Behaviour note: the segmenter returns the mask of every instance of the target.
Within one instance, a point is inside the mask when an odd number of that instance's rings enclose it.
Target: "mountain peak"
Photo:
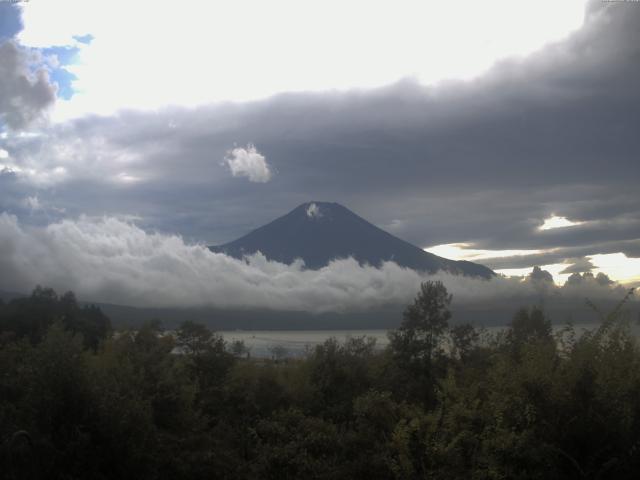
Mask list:
[[[308,207],[306,208],[305,212],[307,216],[308,217],[312,219],[322,218],[323,214],[321,208],[318,204],[314,203],[310,203]]]
[[[352,213],[345,207],[339,203],[322,201],[311,201],[302,204],[295,208],[290,214],[303,213],[309,219],[316,220],[321,219],[330,220],[338,215],[348,213]]]
[[[338,203],[319,201],[310,201],[300,205],[290,212],[236,240],[220,246],[210,247],[211,251],[225,253],[238,259],[259,251],[269,259],[284,263],[290,264],[297,259],[302,259],[306,267],[312,269],[322,268],[335,259],[352,257],[362,264],[369,264],[377,267],[386,261],[392,261],[401,266],[419,271],[433,272],[444,270],[452,273],[489,278],[495,274],[487,267],[469,262],[458,262],[440,257],[423,250],[382,230]]]

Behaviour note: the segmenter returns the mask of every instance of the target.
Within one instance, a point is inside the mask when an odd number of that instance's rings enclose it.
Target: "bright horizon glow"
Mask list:
[[[594,264],[593,275],[602,272],[613,280],[623,284],[632,284],[640,281],[640,258],[631,258],[622,253],[615,253],[611,254],[601,254],[586,256]],[[473,249],[469,243],[455,243],[451,244],[444,244],[426,248],[423,250],[453,260],[464,260],[481,263],[484,259],[538,254],[553,251],[549,250],[491,250]],[[571,274],[559,273],[570,265],[566,263],[555,263],[557,264],[537,265],[544,270],[550,271],[556,284],[563,285]],[[498,273],[508,276],[526,277],[532,270],[534,265],[525,268],[503,269],[494,270]]]
[[[456,243],[452,244],[444,244],[426,248],[425,251],[453,260],[464,260],[481,263],[483,259],[496,258],[501,258],[515,256],[522,256],[538,254],[547,252],[550,250],[517,250],[513,249],[507,250],[494,250],[472,249],[470,244],[464,243]],[[558,263],[539,266],[543,269],[549,271],[552,275],[555,283],[561,285],[568,279],[569,275],[559,273],[567,267],[567,264]],[[509,269],[499,269],[493,271],[506,276],[525,277],[532,271],[532,267]]]
[[[538,254],[544,252],[541,250],[495,250],[473,249],[470,244],[464,243],[455,243],[451,244],[443,244],[425,248],[423,249],[427,252],[453,260],[464,260],[473,261],[490,258],[497,258],[515,256]]]
[[[580,225],[586,222],[575,222],[571,221],[565,217],[553,215],[544,221],[544,223],[537,229],[542,230],[548,230]]]
[[[568,265],[563,263],[557,263],[555,264],[539,265],[540,268],[547,271],[551,274],[556,285],[561,286],[566,282],[570,275],[571,274],[562,274],[561,271],[565,269]],[[495,270],[496,273],[504,275],[508,277],[525,277],[529,275],[533,269],[533,266],[527,268],[505,269],[501,269]]]
[[[640,258],[632,258],[628,257],[623,253],[615,253],[611,254],[602,254],[592,255],[588,257],[594,265],[594,274],[601,272],[607,275],[614,280],[624,284],[631,284],[640,281]]]
[[[526,56],[551,42],[560,40],[582,25],[586,0],[519,2],[511,0],[462,0],[455,2],[404,0],[377,2],[327,0],[321,3],[293,0],[217,2],[152,2],[147,0],[98,2],[83,0],[58,0],[54,2],[29,2],[23,4],[24,29],[18,39],[27,46],[75,45],[80,48],[79,62],[66,68],[79,78],[72,84],[76,94],[70,101],[59,99],[52,116],[58,120],[90,113],[110,114],[124,108],[154,109],[169,105],[194,106],[212,102],[262,99],[281,92],[321,91],[373,88],[390,84],[405,78],[413,78],[425,85],[432,85],[448,79],[474,79],[502,58]],[[79,44],[72,36],[90,34],[94,37],[90,45]]]

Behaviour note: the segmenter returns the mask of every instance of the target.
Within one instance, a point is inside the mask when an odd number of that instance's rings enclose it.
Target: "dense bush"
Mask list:
[[[579,336],[570,325],[555,336],[542,309],[520,309],[505,332],[491,337],[468,325],[449,326],[451,297],[441,283],[426,283],[405,312],[402,327],[390,335],[390,346],[382,351],[368,338],[354,338],[344,343],[329,339],[302,359],[249,359],[241,345],[227,345],[221,337],[190,321],[170,336],[152,321],[135,331],[110,332],[108,319],[95,307],[79,307],[72,293],[58,297],[52,290],[37,288],[31,297],[0,305],[0,476],[10,479],[39,478],[61,479],[110,478],[368,479],[635,478],[640,470],[640,349],[619,309],[588,333]]]

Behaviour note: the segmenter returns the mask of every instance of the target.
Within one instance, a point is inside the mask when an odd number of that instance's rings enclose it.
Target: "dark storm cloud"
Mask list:
[[[574,259],[569,259],[568,261],[573,263],[562,271],[559,273],[566,274],[577,274],[585,272],[589,272],[595,267],[592,262],[588,259],[584,258],[578,258]]]
[[[41,115],[44,110],[54,103],[56,88],[49,80],[48,73],[42,67],[32,73],[28,51],[24,51],[15,43],[11,39],[0,43],[0,125],[3,123],[14,129],[21,129],[26,127]]]
[[[540,230],[536,227],[527,230],[515,228],[511,226],[502,229],[500,238],[487,237],[480,240],[483,246],[491,248],[504,248],[508,245],[517,245],[522,249],[541,249],[551,246],[558,248],[564,248],[602,244],[612,242],[622,242],[626,240],[640,239],[640,218],[620,214],[612,219],[594,220],[578,225],[548,230]]]
[[[640,222],[637,180],[640,176],[640,137],[637,133],[640,116],[640,6],[633,4],[591,2],[584,27],[566,39],[524,59],[504,61],[476,80],[426,88],[407,80],[379,90],[302,94],[283,94],[262,102],[210,106],[193,109],[172,108],[153,113],[123,112],[114,117],[89,117],[50,129],[39,138],[6,138],[0,144],[24,170],[22,182],[38,192],[39,198],[71,214],[128,214],[138,216],[145,227],[184,234],[187,238],[216,243],[228,241],[308,200],[340,201],[369,220],[420,246],[457,242],[474,243],[478,248],[559,249],[544,258],[554,263],[591,254],[623,251],[629,255],[639,256]],[[230,148],[254,143],[275,174],[268,183],[252,183],[232,176],[223,161]],[[543,231],[537,230],[551,213],[586,223],[574,227]],[[511,268],[539,257],[532,256],[490,260],[492,268]]]

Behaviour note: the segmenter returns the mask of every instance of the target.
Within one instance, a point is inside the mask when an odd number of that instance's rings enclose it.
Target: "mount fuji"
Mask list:
[[[308,202],[297,207],[290,212],[234,241],[222,245],[209,247],[212,251],[238,258],[260,252],[268,259],[288,264],[292,263],[297,259],[303,260],[306,268],[319,270],[333,260],[352,257],[360,263],[379,267],[383,261],[392,261],[400,266],[423,272],[434,273],[440,270],[455,274],[486,278],[491,278],[496,274],[485,266],[467,261],[455,261],[432,254],[393,235],[377,227],[338,203],[320,202]]]

